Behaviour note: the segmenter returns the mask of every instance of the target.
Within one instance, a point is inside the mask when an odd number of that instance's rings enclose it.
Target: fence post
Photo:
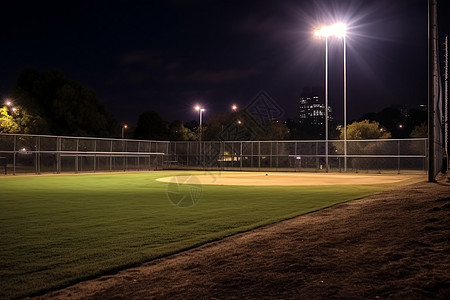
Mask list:
[[[109,168],[111,172],[112,170],[112,155],[110,155],[109,162]],[[113,140],[111,140],[110,143],[110,151],[112,154],[113,148]]]
[[[13,148],[14,146],[13,153],[13,175],[17,174],[16,173],[16,146],[17,142],[16,140],[17,136],[15,134],[14,137],[14,143]]]
[[[79,154],[78,156],[79,148],[79,140],[77,137],[76,142],[76,153],[77,151],[75,158],[75,173],[78,173],[79,169],[78,171],[79,165]]]
[[[397,155],[398,159],[396,160],[398,160],[397,165],[398,163],[398,174],[400,174],[400,140],[398,140],[397,143]]]
[[[243,143],[241,140],[240,145],[240,171],[242,171],[242,166],[243,168],[242,161],[243,157],[242,155],[243,147]]]
[[[260,171],[261,157],[261,149],[260,145],[261,147],[260,143],[262,142],[258,141],[258,171]]]
[[[94,149],[93,164],[93,170],[95,174],[96,171],[96,156],[97,146],[97,142],[98,141],[94,140]]]
[[[40,160],[41,162],[40,155],[41,157],[40,152],[40,146],[41,138],[39,135],[37,138],[37,147],[36,151],[37,150],[36,154],[37,156],[37,174],[40,174],[41,166]]]
[[[57,137],[57,157],[56,155],[57,163],[57,174],[60,174],[61,172],[61,153],[60,153],[62,149],[61,144],[61,137]]]

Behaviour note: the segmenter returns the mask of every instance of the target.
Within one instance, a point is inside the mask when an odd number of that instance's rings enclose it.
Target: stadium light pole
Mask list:
[[[325,37],[325,46],[326,44],[325,53],[325,158],[326,172],[328,173],[329,169],[328,162],[328,38],[331,34],[331,27],[329,26],[324,26],[314,32],[315,37]]]
[[[344,131],[344,171],[347,172],[347,84],[346,55],[346,25],[343,23],[337,23],[332,26],[332,33],[334,36],[339,37],[343,39],[343,107],[343,111],[344,117],[343,115]]]
[[[346,49],[346,25],[343,23],[337,23],[330,26],[324,26],[314,32],[315,36],[320,37],[325,37],[326,44],[325,61],[325,111],[326,151],[326,173],[329,169],[328,162],[328,36],[343,37],[343,98],[344,114],[343,118],[344,128],[344,171],[347,172],[347,90]]]

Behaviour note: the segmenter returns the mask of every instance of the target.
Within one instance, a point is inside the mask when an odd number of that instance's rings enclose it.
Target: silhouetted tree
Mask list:
[[[51,70],[40,73],[32,69],[27,69],[22,72],[19,77],[16,85],[13,89],[11,94],[15,102],[21,105],[31,115],[38,116],[42,119],[41,126],[34,131],[37,133],[47,133],[61,135],[94,136],[117,136],[119,126],[117,122],[106,110],[104,106],[100,104],[94,91],[81,85],[80,83],[65,78],[61,72],[56,70]]]
[[[410,137],[415,138],[424,138],[428,137],[428,127],[426,122],[424,122],[420,125],[415,126],[410,135]]]
[[[260,138],[263,140],[284,140],[288,138],[289,136],[289,130],[285,123],[280,121],[274,120],[268,120],[264,125],[265,132],[263,136]]]
[[[137,125],[134,132],[134,137],[140,139],[164,140],[168,140],[168,127],[166,123],[162,119],[160,115],[156,112],[152,111],[153,112],[145,112],[140,115]]]

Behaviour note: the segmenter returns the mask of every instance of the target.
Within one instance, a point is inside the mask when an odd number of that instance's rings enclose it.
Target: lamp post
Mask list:
[[[344,100],[344,172],[347,172],[347,80],[346,59],[346,37],[345,32],[344,30],[343,41],[343,70]]]
[[[347,86],[346,53],[346,25],[342,23],[337,23],[331,27],[333,27],[333,35],[337,37],[342,37],[343,41],[343,106],[344,104],[343,111],[344,117],[343,121],[344,125],[344,171],[347,172]]]
[[[202,115],[205,110],[205,109],[198,105],[196,107],[195,105],[195,110],[199,112],[199,158],[201,164],[202,158],[201,160],[202,146]]]
[[[320,37],[325,37],[325,46],[326,44],[325,53],[325,158],[326,172],[330,171],[329,170],[328,157],[328,36],[331,35],[331,27],[329,26],[324,26],[318,30],[315,31],[315,36]]]
[[[121,136],[123,140],[124,138],[124,134],[125,128],[126,130],[128,126],[125,124],[122,125]]]
[[[344,114],[343,118],[344,128],[344,167],[345,173],[347,170],[347,90],[346,67],[346,25],[342,23],[337,23],[331,26],[324,26],[319,29],[315,31],[315,36],[321,37],[325,37],[326,44],[325,63],[325,128],[326,150],[326,173],[329,169],[328,162],[328,36],[343,37],[343,97]]]
[[[205,110],[205,109],[198,105],[196,107],[195,105],[195,110],[199,112],[199,139],[201,142],[202,138],[202,115]]]

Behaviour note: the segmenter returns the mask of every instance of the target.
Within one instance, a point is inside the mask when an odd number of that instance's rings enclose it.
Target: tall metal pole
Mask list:
[[[202,161],[202,110],[204,109],[200,108],[199,111],[199,161],[201,167]]]
[[[428,158],[429,156],[428,165],[428,182],[435,182],[436,169],[435,140],[435,106],[436,102],[435,100],[436,96],[437,66],[437,51],[436,47],[437,41],[437,25],[436,4],[436,0],[428,0],[429,8],[429,20],[428,32],[429,30],[428,39],[429,43],[428,52],[428,56],[429,60],[428,65],[429,70],[428,75],[428,89],[429,93],[428,98]]]
[[[326,36],[325,40],[326,40],[325,61],[325,142],[325,155],[326,163],[325,161],[326,167],[326,171],[328,174],[329,169],[328,162],[328,36]]]
[[[344,159],[344,172],[347,172],[347,93],[346,62],[346,37],[344,34],[343,39],[343,85],[344,85],[343,89],[344,95],[343,94],[344,99],[343,103],[344,107]]]
[[[199,124],[200,138],[200,142],[202,137],[202,135],[201,137],[202,133],[202,110],[204,109],[200,109],[199,112]]]
[[[446,159],[445,171],[449,170],[449,151],[448,147],[449,141],[448,126],[449,126],[448,122],[449,106],[449,87],[448,83],[449,67],[449,37],[448,34],[445,38],[445,63],[444,86],[444,104],[445,102],[444,109],[444,144],[444,148]]]

